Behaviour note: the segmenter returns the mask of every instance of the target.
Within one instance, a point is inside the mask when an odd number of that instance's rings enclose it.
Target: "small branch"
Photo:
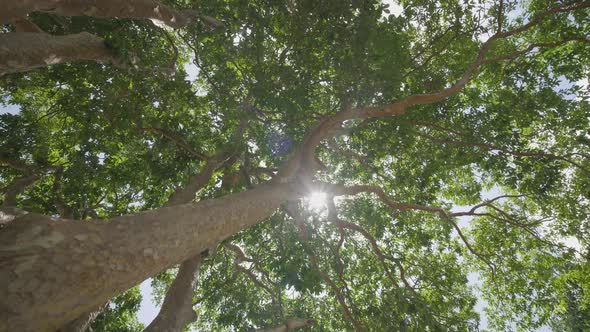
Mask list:
[[[180,137],[177,135],[165,129],[153,127],[148,127],[146,128],[140,128],[140,130],[144,132],[148,132],[159,133],[164,137],[193,155],[201,160],[206,160],[210,158],[203,153],[197,150]]]
[[[502,32],[503,16],[503,0],[499,0],[498,10],[497,19],[497,32],[495,33],[500,33]]]
[[[223,282],[221,286],[215,289],[215,291],[211,291],[206,293],[203,297],[198,298],[197,300],[193,301],[192,305],[195,306],[200,304],[207,299],[216,294],[223,293],[221,292],[227,288],[225,287],[227,287],[233,284],[237,280],[239,273],[238,271],[235,271],[230,278],[228,278]]]
[[[298,209],[292,201],[287,208],[288,214],[292,217],[299,231],[299,237],[307,251],[308,259],[313,268],[317,270],[322,278],[331,289],[335,295],[338,302],[345,317],[353,326],[357,332],[366,331],[360,323],[352,314],[341,291],[327,273],[320,269],[318,263],[317,259],[312,250],[307,244],[310,239],[310,235],[306,228],[305,223],[298,211]]]
[[[467,133],[463,133],[453,129],[450,129],[434,123],[425,122],[421,121],[407,121],[411,124],[425,127],[432,128],[442,131],[448,132],[460,137],[473,137],[473,136]],[[455,127],[456,129],[456,124]]]
[[[183,188],[177,188],[168,200],[167,206],[171,206],[179,204],[185,204],[194,201],[199,191],[205,187],[210,182],[214,172],[223,164],[216,160],[210,159],[206,163],[200,171],[200,172],[190,177],[188,182]]]
[[[254,274],[250,271],[246,269],[239,265],[239,262],[249,262],[253,264],[253,265],[260,274],[263,275],[266,281],[274,285],[269,275],[264,270],[259,262],[251,258],[248,258],[244,253],[241,248],[236,245],[228,243],[224,245],[225,250],[226,249],[233,252],[237,256],[236,266],[243,272],[249,275],[253,281],[263,288],[267,290],[271,296],[275,297],[275,293],[267,286],[259,282]]]
[[[350,195],[355,195],[361,193],[372,193],[379,197],[382,202],[387,206],[393,209],[401,211],[409,211],[413,210],[429,212],[438,214],[451,224],[458,234],[461,240],[472,254],[482,260],[489,266],[493,273],[495,269],[492,263],[486,258],[472,247],[458,226],[454,221],[449,213],[443,209],[438,207],[432,207],[424,205],[397,202],[391,199],[382,189],[375,186],[369,186],[363,185],[347,187],[345,186],[329,184],[323,184],[322,186],[335,196]]]
[[[557,42],[538,43],[534,43],[530,45],[526,48],[522,50],[516,51],[496,57],[487,59],[481,62],[484,64],[489,64],[508,60],[512,60],[517,58],[537,48],[550,48],[560,46],[573,41],[581,42],[586,43],[590,43],[590,40],[583,37],[577,36],[572,36]]]
[[[55,195],[54,204],[60,216],[67,219],[73,219],[74,215],[74,209],[66,203],[63,197],[62,183],[63,171],[63,167],[59,167],[54,173],[53,194]]]
[[[560,160],[568,163],[572,165],[585,172],[590,174],[590,170],[587,169],[578,163],[567,158],[560,156],[546,153],[530,152],[518,151],[485,143],[469,142],[464,141],[460,141],[448,138],[444,139],[440,139],[416,130],[416,135],[429,140],[436,143],[441,144],[450,144],[470,147],[474,147],[494,151],[498,151],[515,156],[520,157],[536,157],[543,158],[551,160]]]
[[[393,287],[398,287],[397,282],[390,271],[385,261],[385,256],[379,247],[374,237],[366,230],[362,227],[358,225],[345,221],[339,218],[333,198],[333,197],[327,199],[329,215],[334,223],[339,227],[349,229],[360,233],[370,244],[373,252],[377,257],[381,264],[386,274],[392,283]],[[412,291],[414,289],[410,288]]]
[[[493,198],[485,201],[474,206],[467,212],[463,212],[451,213],[450,216],[456,217],[461,216],[465,216],[472,215],[478,209],[482,207],[489,206],[491,206],[491,202],[492,203],[501,199],[508,198],[519,198],[528,196],[524,194],[519,194],[521,195],[500,195]]]
[[[345,157],[351,158],[355,160],[360,164],[365,167],[371,170],[374,174],[378,176],[383,180],[387,180],[387,178],[383,175],[379,169],[371,164],[367,161],[367,157],[356,153],[352,151],[343,149],[333,140],[328,141],[328,146],[336,153],[341,155]]]
[[[179,51],[172,37],[168,31],[165,29],[161,28],[158,30],[160,30],[167,40],[171,46],[173,50],[174,54],[173,58],[171,62],[170,66],[175,72],[177,64],[179,56]]]

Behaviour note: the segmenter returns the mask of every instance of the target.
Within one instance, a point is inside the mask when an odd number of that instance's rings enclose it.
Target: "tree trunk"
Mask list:
[[[3,286],[0,290],[0,331],[53,331],[161,270],[185,260],[215,245],[220,241],[269,216],[285,201],[299,196],[291,184],[262,185],[251,190],[193,204],[185,204],[112,219],[107,221],[85,221],[55,220],[45,216],[26,214],[9,223],[0,233],[0,282]]]
[[[44,33],[17,32],[11,33],[0,34],[0,76],[9,73],[28,71],[35,68],[75,61],[90,60],[105,63],[112,63],[116,62],[111,49],[106,46],[103,39],[86,32],[62,36],[54,36]]]
[[[198,280],[201,257],[201,252],[181,264],[176,278],[166,294],[163,305],[153,322],[147,327],[145,331],[181,331],[188,324],[196,319],[196,314],[192,308],[192,299],[194,292],[194,288]],[[216,169],[224,162],[223,153],[218,156],[208,159],[203,168],[199,173],[191,177],[185,188],[178,188],[172,195],[164,207],[190,203],[195,199],[196,193],[207,185]],[[103,309],[104,305],[82,315],[62,328],[58,332],[84,332]],[[65,211],[59,215],[63,218],[71,218],[71,214],[65,214],[70,208],[57,196],[58,211]],[[59,182],[54,183],[54,193],[61,193]]]
[[[115,0],[6,0],[0,0],[0,8],[3,8],[0,14],[0,23],[3,24],[9,23],[13,18],[24,16],[31,12],[38,11],[67,16],[90,16],[102,18],[111,17],[127,18],[152,19],[160,21],[173,28],[181,28],[196,21],[199,17],[198,13],[193,10],[185,10],[179,11],[155,1],[149,0],[129,0],[125,1]]]
[[[181,264],[177,275],[175,279],[167,293],[159,313],[151,323],[143,332],[180,332],[190,323],[196,320],[197,316],[193,308],[192,302],[201,262],[201,254],[187,260]]]

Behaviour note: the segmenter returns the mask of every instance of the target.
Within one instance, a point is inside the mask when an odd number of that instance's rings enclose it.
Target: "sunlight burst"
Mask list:
[[[305,199],[305,201],[309,209],[317,211],[324,209],[326,206],[326,200],[327,196],[325,192],[311,192]]]

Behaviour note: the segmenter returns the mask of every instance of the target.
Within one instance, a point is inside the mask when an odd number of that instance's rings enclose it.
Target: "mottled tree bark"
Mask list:
[[[0,8],[4,8],[0,13],[0,24],[8,23],[13,19],[37,11],[46,12],[59,15],[68,16],[90,16],[103,18],[107,17],[151,19],[160,21],[173,28],[181,28],[194,22],[201,17],[195,10],[176,10],[170,7],[151,0],[129,0],[125,1],[115,0],[0,0]],[[220,23],[208,17],[203,17],[206,24],[213,25]]]
[[[83,222],[51,218],[33,214],[20,215],[0,232],[0,294],[0,331],[53,331],[152,275],[170,266],[183,261],[215,245],[222,240],[273,214],[280,204],[299,195],[290,184],[272,184],[260,186],[244,192],[191,204],[185,204],[146,212],[135,215],[118,217],[107,221],[93,221]]]
[[[86,32],[62,36],[54,36],[44,33],[20,32],[0,34],[0,76],[9,73],[28,71],[35,68],[75,61],[90,60],[105,63],[115,63],[116,60],[111,49],[107,47],[102,38],[96,36]]]

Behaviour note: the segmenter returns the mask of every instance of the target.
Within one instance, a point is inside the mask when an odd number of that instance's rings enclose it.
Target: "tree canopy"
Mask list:
[[[315,331],[532,331],[546,326],[560,332],[590,330],[590,92],[590,2],[581,0],[399,0],[402,12],[394,14],[378,0],[274,0],[150,1],[1,1],[0,53],[0,103],[18,105],[20,112],[0,114],[0,186],[4,195],[0,215],[0,331],[185,331],[286,331],[298,328]],[[150,277],[161,309],[153,323],[145,328],[136,317],[141,296],[137,284]]]

